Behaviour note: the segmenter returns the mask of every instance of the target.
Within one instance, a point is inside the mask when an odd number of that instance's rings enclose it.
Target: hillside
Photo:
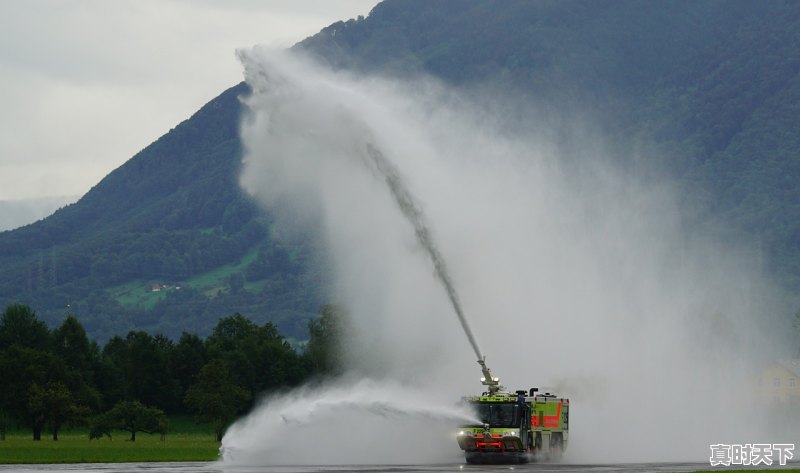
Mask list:
[[[77,200],[79,196],[56,196],[50,197],[10,200],[0,201],[0,232],[14,229],[31,223],[37,221],[50,215],[56,210],[64,206]]]
[[[319,309],[318,284],[305,261],[309,253],[303,241],[289,248],[274,242],[272,223],[239,189],[238,180],[241,153],[237,127],[241,108],[238,96],[248,91],[242,83],[226,91],[106,177],[75,204],[67,206],[45,220],[0,235],[0,306],[19,301],[31,305],[46,322],[57,323],[69,312],[79,317],[89,333],[100,339],[135,328],[144,328],[176,336],[188,328],[206,334],[218,319],[237,311],[250,315],[256,321],[274,320],[289,336],[305,337],[307,319]]]
[[[550,0],[387,0],[375,7],[368,17],[338,22],[294,46],[337,68],[404,76],[426,73],[463,89],[479,88],[509,91],[520,109],[531,108],[561,134],[559,143],[578,165],[594,155],[578,146],[580,127],[571,126],[576,117],[595,126],[623,167],[658,178],[669,176],[681,192],[690,224],[727,228],[731,238],[748,240],[764,249],[764,265],[796,294],[800,285],[800,98],[800,3],[790,1],[708,0],[704,1]],[[226,91],[106,177],[76,203],[40,222],[0,234],[0,304],[29,303],[48,323],[59,322],[69,311],[78,316],[92,337],[100,339],[137,327],[177,335],[188,326],[203,336],[222,317],[238,311],[260,324],[271,319],[288,337],[306,337],[306,322],[325,300],[324,271],[312,259],[313,236],[291,243],[277,237],[281,230],[241,192],[237,183],[241,153],[238,129],[241,106],[237,97],[248,92],[243,83]],[[505,125],[524,128],[527,122],[511,114]]]
[[[745,238],[764,249],[764,264],[794,292],[800,289],[800,126],[800,3],[788,1],[709,0],[700,2],[679,0],[653,2],[574,0],[567,1],[483,0],[426,2],[389,0],[377,5],[367,18],[335,23],[297,45],[335,67],[401,75],[430,74],[462,88],[487,83],[489,88],[515,90],[516,98],[556,123],[567,151],[592,160],[591,152],[569,149],[569,142],[581,140],[571,123],[579,121],[593,123],[627,168],[644,169],[657,176],[670,175],[686,200],[684,206],[692,224],[728,228],[732,239]]]

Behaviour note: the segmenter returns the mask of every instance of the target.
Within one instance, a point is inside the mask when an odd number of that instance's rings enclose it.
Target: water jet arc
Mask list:
[[[467,338],[484,373],[484,384],[492,383],[494,379],[485,364],[485,358],[480,349],[476,338],[463,311],[458,295],[448,271],[444,258],[435,244],[422,212],[407,187],[395,165],[387,159],[383,153],[372,143],[367,143],[366,149],[367,165],[384,180],[396,204],[401,212],[414,229],[417,240],[426,251],[434,267],[436,277],[442,284]]]

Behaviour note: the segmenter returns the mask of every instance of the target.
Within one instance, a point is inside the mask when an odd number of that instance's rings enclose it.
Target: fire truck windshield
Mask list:
[[[476,413],[476,417],[484,424],[488,424],[492,427],[517,427],[520,423],[520,406],[516,403],[477,402],[472,403]]]

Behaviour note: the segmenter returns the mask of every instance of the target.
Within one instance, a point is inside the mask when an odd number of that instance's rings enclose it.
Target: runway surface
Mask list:
[[[523,471],[544,473],[615,472],[637,473],[642,472],[678,472],[703,470],[728,471],[737,469],[732,467],[712,467],[707,463],[639,463],[617,464],[558,464],[536,463],[521,465],[477,465],[455,464],[425,465],[387,465],[329,466],[273,466],[253,467],[229,466],[218,463],[194,462],[190,463],[145,463],[99,464],[31,465],[0,465],[0,473],[81,472],[100,473],[320,473],[324,472],[343,473],[363,473],[372,472],[395,473],[406,473],[463,472],[467,473]],[[793,463],[783,467],[776,465],[762,468],[766,470],[781,469],[800,469],[800,463]]]

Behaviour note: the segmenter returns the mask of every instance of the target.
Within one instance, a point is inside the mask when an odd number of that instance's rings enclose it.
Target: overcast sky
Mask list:
[[[133,155],[186,118],[219,93],[242,80],[242,70],[234,55],[235,48],[262,44],[286,48],[335,21],[368,14],[377,0],[27,0],[0,2],[0,194],[0,200],[62,195],[81,195]]]

